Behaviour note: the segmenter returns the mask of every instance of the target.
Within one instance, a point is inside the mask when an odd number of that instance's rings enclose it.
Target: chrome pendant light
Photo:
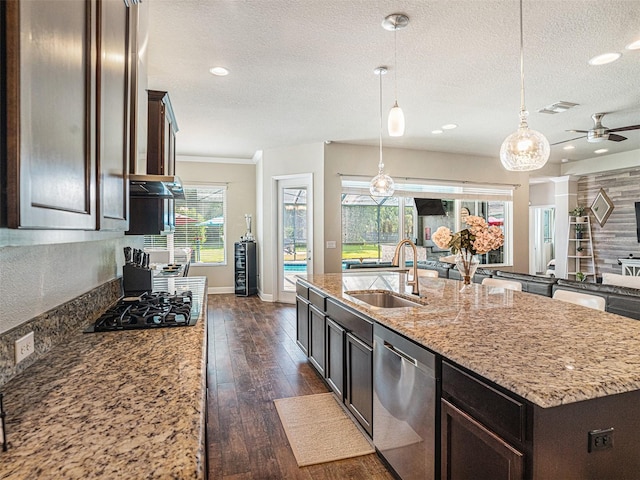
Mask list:
[[[394,105],[389,112],[388,121],[388,129],[389,135],[395,137],[404,135],[405,125],[405,119],[402,109],[398,106],[397,95],[397,31],[406,27],[409,22],[408,16],[401,14],[393,14],[386,17],[382,23],[383,28],[394,32],[394,101]]]
[[[375,69],[374,73],[379,76],[379,95],[380,99],[379,104],[379,154],[378,173],[371,181],[369,191],[372,196],[392,196],[395,188],[393,179],[384,173],[383,169],[384,169],[382,149],[383,120],[382,93],[382,76],[387,73],[387,68],[382,66]]]
[[[500,152],[500,158],[503,165],[507,170],[514,171],[529,171],[542,168],[546,163],[550,155],[550,146],[548,141],[544,135],[528,127],[527,120],[528,112],[525,106],[524,79],[523,26],[522,0],[520,0],[520,52],[521,94],[520,123],[518,130],[506,138],[502,144]]]

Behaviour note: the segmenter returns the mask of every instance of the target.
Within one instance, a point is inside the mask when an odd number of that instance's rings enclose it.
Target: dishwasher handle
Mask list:
[[[412,364],[416,367],[418,366],[418,361],[414,358],[404,352],[396,347],[395,347],[390,343],[384,339],[383,345],[387,349],[396,355]]]

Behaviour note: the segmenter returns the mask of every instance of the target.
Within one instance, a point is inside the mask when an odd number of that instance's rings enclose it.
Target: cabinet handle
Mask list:
[[[396,355],[412,364],[417,367],[418,363],[416,359],[410,356],[404,352],[402,350],[398,349],[391,344],[386,341],[384,341],[384,347]]]

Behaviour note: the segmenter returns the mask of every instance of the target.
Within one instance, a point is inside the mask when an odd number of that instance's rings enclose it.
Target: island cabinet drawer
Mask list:
[[[319,292],[311,288],[309,290],[309,299],[310,303],[316,306],[320,311],[325,312],[326,308],[326,296]]]
[[[472,376],[446,361],[442,361],[442,387],[443,397],[466,411],[490,429],[509,440],[521,443],[525,441],[526,433],[526,403],[499,391],[478,378]]]
[[[296,286],[296,294],[301,297],[305,299],[309,299],[309,287],[297,281]]]
[[[373,322],[370,320],[352,311],[330,298],[326,302],[326,312],[329,317],[341,326],[347,331],[350,332],[370,347],[373,345]]]

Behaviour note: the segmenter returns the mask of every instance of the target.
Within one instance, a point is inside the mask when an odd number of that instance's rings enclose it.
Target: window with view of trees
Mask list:
[[[205,264],[226,264],[226,231],[225,227],[226,219],[226,186],[184,186],[185,199],[177,199],[175,206],[176,215],[175,224],[175,231],[172,235],[173,239],[173,248],[178,249],[187,247],[191,249],[191,262]],[[167,242],[167,236],[145,236],[145,247],[160,248],[167,248],[172,242]]]
[[[343,260],[363,261],[382,261],[382,245],[395,245],[399,239],[399,220],[398,216],[399,206],[398,198],[392,197],[382,197],[378,199],[367,195],[342,194],[342,248]]]
[[[371,263],[390,262],[397,243],[401,238],[408,238],[418,246],[418,260],[437,260],[441,257],[449,255],[450,251],[439,249],[430,238],[439,226],[445,226],[456,232],[466,227],[464,218],[469,215],[476,215],[485,219],[489,225],[499,226],[505,234],[505,244],[498,249],[479,256],[480,263],[495,265],[510,263],[511,231],[509,227],[512,203],[510,189],[490,186],[478,186],[468,187],[414,184],[397,186],[394,197],[374,197],[362,191],[369,186],[359,181],[343,180],[342,207],[342,254],[343,268],[347,268],[349,263]],[[443,206],[439,212],[419,214],[415,197],[430,199]]]

